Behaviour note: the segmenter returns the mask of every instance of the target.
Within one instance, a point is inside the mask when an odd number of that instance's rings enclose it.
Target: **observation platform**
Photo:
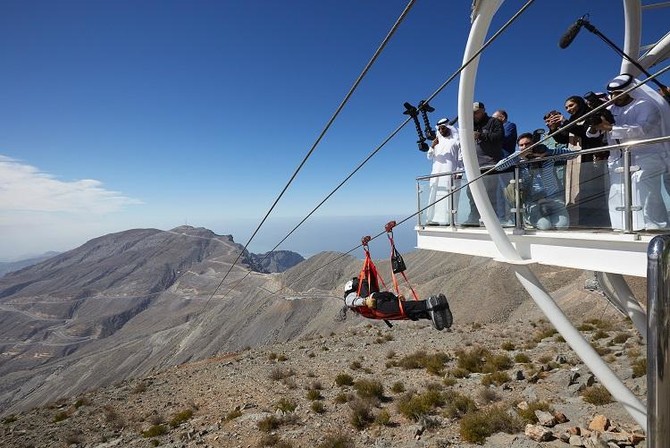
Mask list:
[[[647,277],[647,248],[652,238],[661,232],[641,232],[629,234],[619,231],[598,229],[594,230],[581,229],[567,230],[524,230],[522,235],[512,228],[504,230],[511,242],[527,263],[534,263],[571,268],[643,277]],[[481,227],[438,226],[416,225],[415,229],[417,236],[417,248],[499,259],[499,253],[486,228]]]

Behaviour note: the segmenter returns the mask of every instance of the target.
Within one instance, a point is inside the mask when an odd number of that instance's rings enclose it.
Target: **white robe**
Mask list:
[[[632,149],[631,164],[639,166],[640,170],[632,174],[632,205],[641,209],[633,212],[633,230],[668,228],[668,219],[667,208],[661,196],[662,175],[667,172],[670,158],[669,145],[662,143],[651,145],[637,146]],[[607,135],[609,145],[635,140],[654,138],[669,135],[670,127],[670,105],[650,88],[644,85],[629,93],[635,100],[624,107],[613,105],[609,107],[616,121],[612,130]],[[608,162],[610,177],[609,212],[613,229],[623,229],[625,220],[624,211],[616,209],[624,206],[623,174],[614,171],[623,166],[622,150],[611,150]]]
[[[436,131],[438,142],[434,148],[431,147],[427,153],[427,158],[433,161],[431,175],[449,173],[463,169],[463,164],[458,131],[455,127],[449,126],[448,127],[452,134],[448,137],[444,137],[438,130]],[[460,187],[461,181],[459,173],[458,179],[451,175],[447,175],[430,178],[430,191],[428,203],[432,203],[448,195],[454,189]],[[444,225],[449,224],[450,220],[450,215],[449,198],[445,198],[427,210],[427,221]],[[454,209],[457,208],[460,192],[454,193],[453,198]]]

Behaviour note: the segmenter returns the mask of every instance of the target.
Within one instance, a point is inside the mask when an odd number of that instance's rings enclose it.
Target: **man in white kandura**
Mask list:
[[[654,138],[670,135],[670,105],[656,92],[645,84],[626,94],[622,93],[639,82],[627,73],[616,77],[606,86],[611,98],[616,98],[609,108],[616,123],[610,123],[602,116],[601,123],[589,128],[587,137],[602,132],[606,133],[610,145],[636,140]],[[632,149],[631,165],[640,167],[632,175],[633,206],[641,206],[640,210],[633,212],[633,230],[654,230],[668,227],[668,214],[661,195],[662,177],[668,170],[667,166],[670,159],[670,144],[664,143],[637,146]],[[623,167],[622,150],[611,150],[608,163],[610,177],[609,212],[613,229],[623,229],[625,220],[624,210],[618,210],[624,205],[623,172],[619,168]]]
[[[463,165],[458,130],[450,125],[446,118],[441,118],[436,125],[437,136],[427,153],[427,157],[433,161],[431,175],[441,174],[445,175],[430,178],[430,190],[428,203],[432,203],[446,196],[454,189],[460,187],[462,173],[457,174],[443,174],[463,170]],[[450,225],[450,215],[449,198],[445,198],[427,210],[427,225]],[[458,205],[459,191],[453,194],[454,208]]]

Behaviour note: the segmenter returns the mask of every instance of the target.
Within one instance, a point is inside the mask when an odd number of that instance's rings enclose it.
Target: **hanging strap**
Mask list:
[[[405,273],[406,267],[405,262],[395,246],[393,238],[393,229],[396,225],[396,221],[391,221],[386,224],[385,228],[391,247],[391,255],[392,279],[394,287],[398,296],[401,295],[397,279],[395,274],[400,273],[403,277],[413,296],[413,300],[419,300],[418,296],[412,287]],[[400,301],[401,305],[402,308],[402,301]]]

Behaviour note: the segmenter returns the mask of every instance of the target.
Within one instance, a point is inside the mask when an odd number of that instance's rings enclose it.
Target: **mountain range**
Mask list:
[[[0,413],[16,412],[130,378],[140,377],[174,366],[249,348],[320,336],[361,323],[357,319],[335,320],[342,305],[342,285],[360,270],[361,261],[350,255],[325,251],[306,260],[290,251],[257,255],[248,253],[228,235],[218,235],[206,229],[183,226],[171,230],[135,229],[103,236],[74,249],[0,278]],[[487,259],[420,250],[405,254],[409,277],[420,298],[442,291],[448,294],[456,322],[504,322],[516,313],[527,313],[532,302],[507,265]],[[535,270],[548,289],[564,300],[567,308],[583,316],[594,311],[591,302],[580,300],[591,293],[583,288],[585,273],[576,270],[538,266]],[[390,272],[389,261],[377,261],[381,272]]]

